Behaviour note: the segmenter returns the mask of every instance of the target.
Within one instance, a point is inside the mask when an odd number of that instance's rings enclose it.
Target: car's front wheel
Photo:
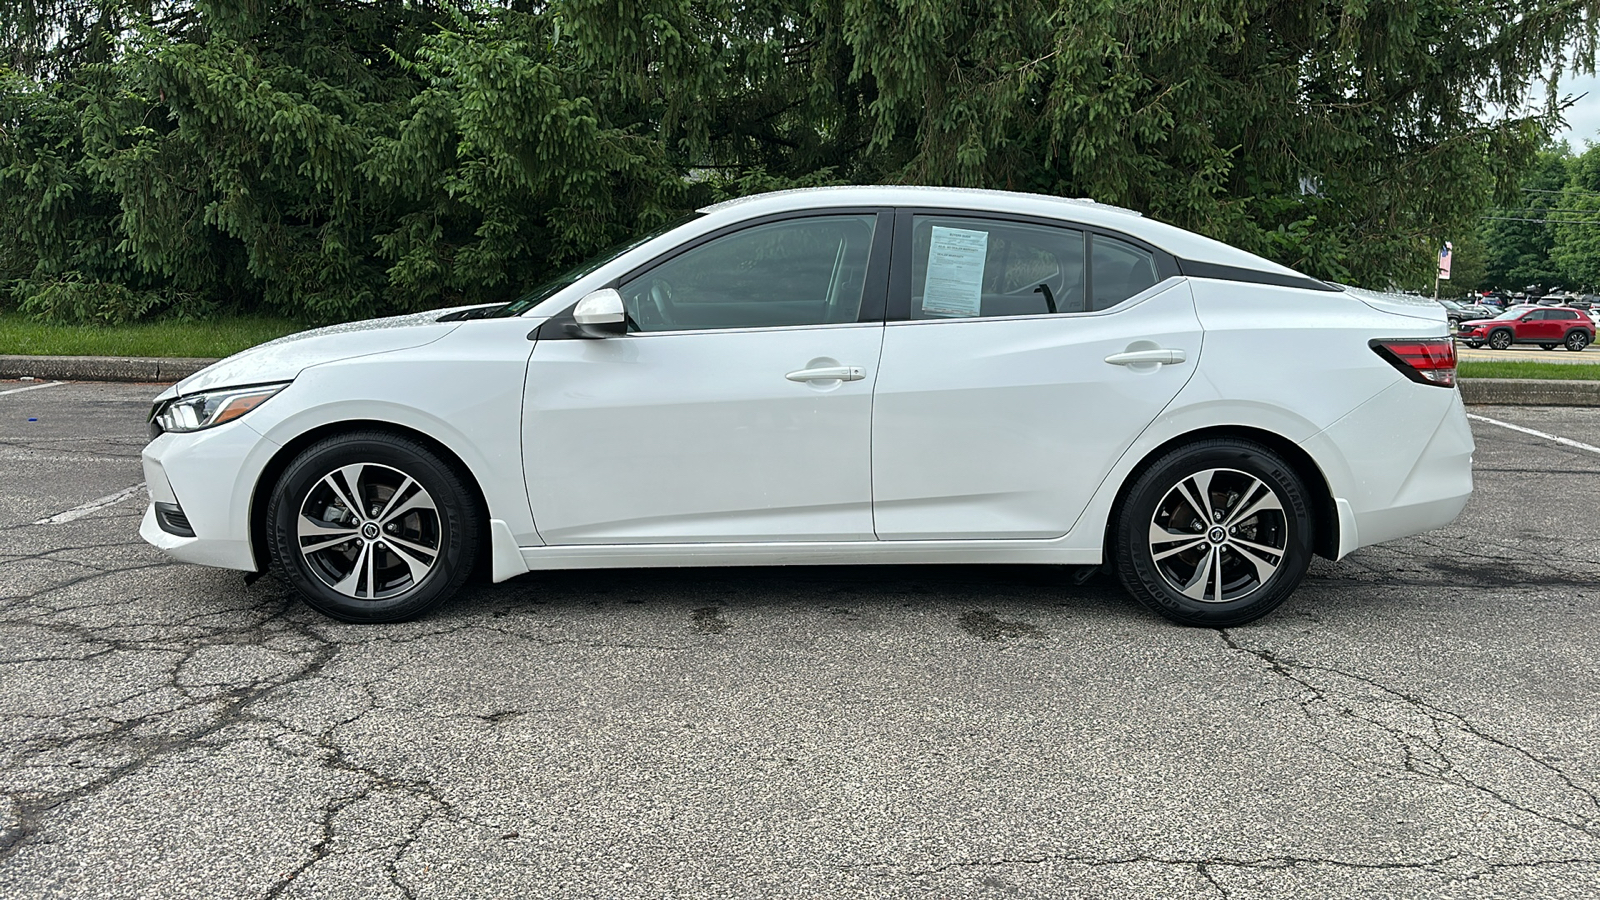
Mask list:
[[[1575,352],[1584,350],[1590,342],[1589,336],[1586,332],[1576,330],[1569,333],[1566,337],[1564,343],[1566,349]]]
[[[1513,334],[1508,330],[1501,329],[1494,332],[1488,337],[1488,346],[1495,350],[1505,350],[1509,348],[1513,341]]]
[[[286,468],[272,493],[267,513],[273,562],[310,606],[330,616],[351,622],[394,622],[418,616],[452,596],[473,569],[480,536],[475,496],[450,465],[418,441],[383,432],[358,432],[325,439],[305,449]]]
[[[1183,624],[1220,627],[1242,624],[1264,616],[1282,604],[1300,582],[1309,565],[1313,540],[1309,493],[1293,468],[1268,447],[1245,440],[1210,439],[1175,449],[1155,461],[1133,484],[1118,513],[1113,542],[1114,561],[1122,584],[1137,599],[1160,614]]]

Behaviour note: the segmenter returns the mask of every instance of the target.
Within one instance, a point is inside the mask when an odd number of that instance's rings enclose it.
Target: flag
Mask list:
[[[1440,280],[1450,280],[1452,255],[1453,247],[1452,243],[1447,241],[1439,252],[1438,269],[1437,275]]]

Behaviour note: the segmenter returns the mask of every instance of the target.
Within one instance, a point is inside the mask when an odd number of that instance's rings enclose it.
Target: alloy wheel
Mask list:
[[[376,463],[354,463],[328,472],[309,489],[300,506],[296,522],[297,545],[309,571],[336,592],[358,600],[382,600],[402,595],[420,585],[437,564],[443,544],[443,529],[437,504],[420,483],[399,469]]]
[[[1255,476],[1235,469],[1211,468],[1185,477],[1169,490],[1157,506],[1149,527],[1149,551],[1159,573],[1173,589],[1194,601],[1205,603],[1229,603],[1243,598],[1266,584],[1283,564],[1288,540],[1288,525],[1282,500],[1273,488]]]

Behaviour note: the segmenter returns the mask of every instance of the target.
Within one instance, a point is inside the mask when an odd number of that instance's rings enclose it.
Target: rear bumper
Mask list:
[[[1459,392],[1404,382],[1389,388],[1302,445],[1323,465],[1339,512],[1339,558],[1358,548],[1449,525],[1461,513],[1472,493],[1472,461],[1475,445]]]

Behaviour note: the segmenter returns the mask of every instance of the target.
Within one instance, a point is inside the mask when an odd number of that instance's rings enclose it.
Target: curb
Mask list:
[[[174,382],[193,374],[218,360],[203,358],[157,358],[0,355],[0,378],[15,378],[30,377],[41,379],[72,381],[128,382]]]
[[[1543,380],[1527,379],[1463,379],[1458,382],[1463,402],[1470,405],[1600,407],[1600,381]]]
[[[161,383],[179,381],[217,361],[204,358],[156,358],[0,355],[0,379],[27,378],[69,381],[130,382]],[[1600,381],[1513,379],[1465,379],[1458,382],[1464,404],[1475,405],[1600,407]]]

